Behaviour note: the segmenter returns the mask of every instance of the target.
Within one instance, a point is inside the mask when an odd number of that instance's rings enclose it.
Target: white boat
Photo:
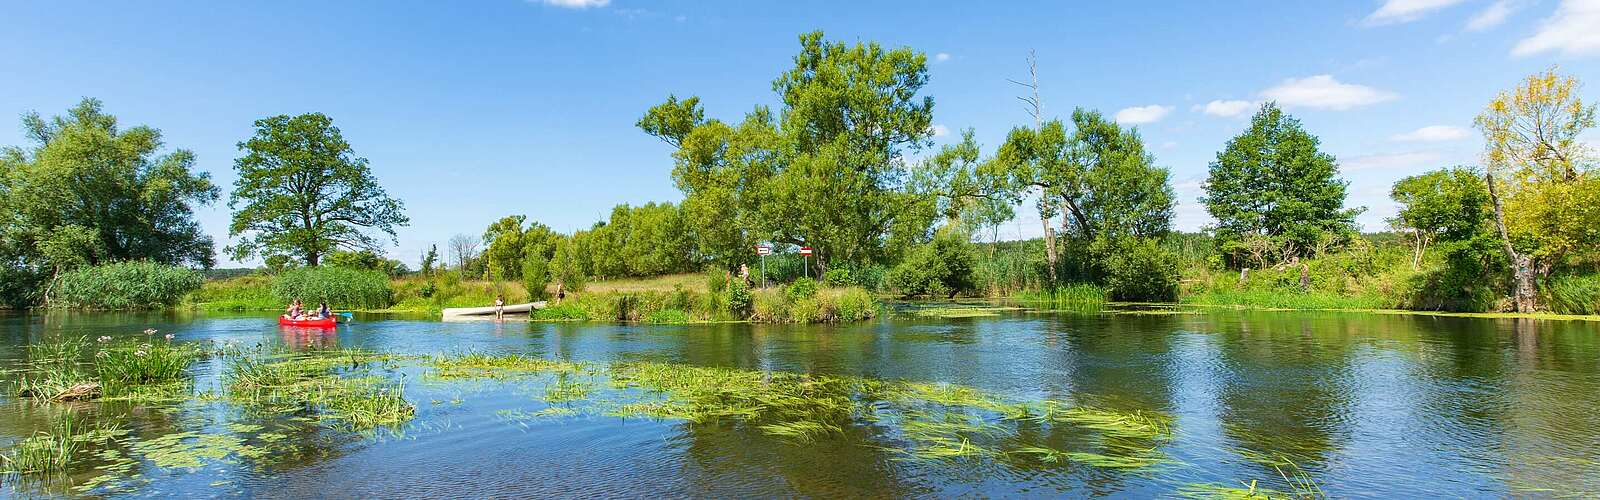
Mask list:
[[[481,319],[494,316],[497,309],[494,305],[485,307],[459,308],[448,308],[441,310],[442,320],[463,319]],[[508,304],[499,309],[505,314],[527,314],[534,310],[545,308],[547,301],[539,301],[530,303],[516,304]]]

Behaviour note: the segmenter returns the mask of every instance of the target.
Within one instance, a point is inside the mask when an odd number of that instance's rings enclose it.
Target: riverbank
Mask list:
[[[804,285],[778,286],[759,289],[715,290],[703,274],[682,274],[638,279],[605,280],[587,284],[583,291],[569,292],[565,299],[530,315],[530,321],[610,321],[669,324],[749,321],[759,323],[824,323],[861,321],[877,317],[882,307],[878,298],[860,287],[825,287],[806,281]],[[439,315],[444,308],[479,307],[492,304],[498,295],[511,304],[535,300],[520,283],[460,279],[445,275],[429,278],[411,277],[389,280],[388,286],[393,298],[387,307],[352,309],[358,312]],[[282,309],[284,300],[273,291],[274,278],[264,274],[209,281],[185,300],[181,308],[210,312],[275,312]]]

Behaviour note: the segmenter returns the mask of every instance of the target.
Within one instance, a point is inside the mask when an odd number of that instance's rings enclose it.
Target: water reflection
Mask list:
[[[156,314],[0,316],[0,384],[11,385],[28,361],[27,344],[69,336],[131,338],[147,327],[175,333],[180,341],[216,340],[308,350],[356,347],[409,355],[475,351],[603,363],[628,360],[967,385],[1020,400],[1049,400],[1173,416],[1174,435],[1158,449],[1171,462],[1155,471],[1131,472],[1072,463],[1048,464],[1017,455],[937,464],[909,461],[885,449],[895,433],[889,424],[860,422],[812,443],[796,444],[737,423],[693,424],[588,416],[511,425],[496,413],[536,407],[541,388],[477,389],[428,381],[425,369],[413,366],[395,374],[419,411],[400,439],[357,435],[310,423],[248,417],[220,402],[90,404],[78,412],[127,422],[139,441],[186,432],[218,432],[240,423],[285,436],[275,445],[252,436],[243,443],[273,449],[272,454],[178,472],[141,465],[142,493],[373,496],[404,494],[400,486],[425,484],[436,494],[479,496],[605,492],[618,495],[749,496],[1049,496],[1061,494],[1167,495],[1190,483],[1283,485],[1275,465],[1291,460],[1334,496],[1513,496],[1600,491],[1600,323],[1361,314],[1212,311],[1199,314],[1045,314],[1020,312],[971,319],[893,318],[871,324],[823,326],[721,324],[682,326],[428,322],[365,317],[334,330],[277,327],[269,318]],[[0,449],[42,428],[66,407],[21,401],[0,395]],[[1105,443],[1084,429],[1021,423],[1001,446],[1095,449]],[[214,360],[201,365],[195,391],[219,390],[224,367]]]

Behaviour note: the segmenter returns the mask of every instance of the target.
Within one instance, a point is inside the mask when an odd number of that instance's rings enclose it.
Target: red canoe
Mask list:
[[[280,316],[277,323],[282,326],[334,328],[338,325],[335,317],[331,317],[322,319],[314,319],[296,320],[290,319]]]

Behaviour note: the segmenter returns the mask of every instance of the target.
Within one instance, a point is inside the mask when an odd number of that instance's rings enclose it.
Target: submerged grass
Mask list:
[[[503,416],[522,425],[536,417],[586,413],[625,417],[684,421],[690,425],[732,423],[782,441],[804,444],[839,436],[855,426],[881,426],[890,431],[884,448],[911,460],[1029,457],[1047,465],[1073,463],[1105,468],[1138,469],[1165,461],[1158,449],[1172,438],[1170,417],[1152,413],[1070,405],[1053,401],[1018,401],[962,385],[877,380],[859,377],[792,373],[640,361],[610,363],[604,366],[523,356],[465,353],[434,357],[430,361],[435,376],[446,379],[483,378],[506,380],[527,377],[547,377],[543,401],[554,406],[537,412],[514,412]],[[1060,450],[1023,437],[1022,428],[1096,436],[1083,441],[1087,447]]]
[[[402,424],[414,417],[415,407],[403,397],[403,384],[388,382],[385,378],[367,375],[370,365],[392,361],[392,356],[356,349],[341,349],[303,353],[273,353],[239,356],[232,359],[226,376],[228,399],[253,412],[271,415],[309,414],[320,420],[358,431]]]
[[[155,339],[156,330],[146,330],[146,341],[114,341],[109,337],[101,337],[92,344],[96,351],[90,357],[84,354],[91,344],[86,337],[69,338],[51,342],[36,343],[29,346],[29,365],[18,378],[13,393],[23,397],[50,401],[83,400],[105,397],[145,401],[181,398],[187,382],[191,379],[190,367],[205,354],[204,349],[192,344],[174,343],[170,335]]]

